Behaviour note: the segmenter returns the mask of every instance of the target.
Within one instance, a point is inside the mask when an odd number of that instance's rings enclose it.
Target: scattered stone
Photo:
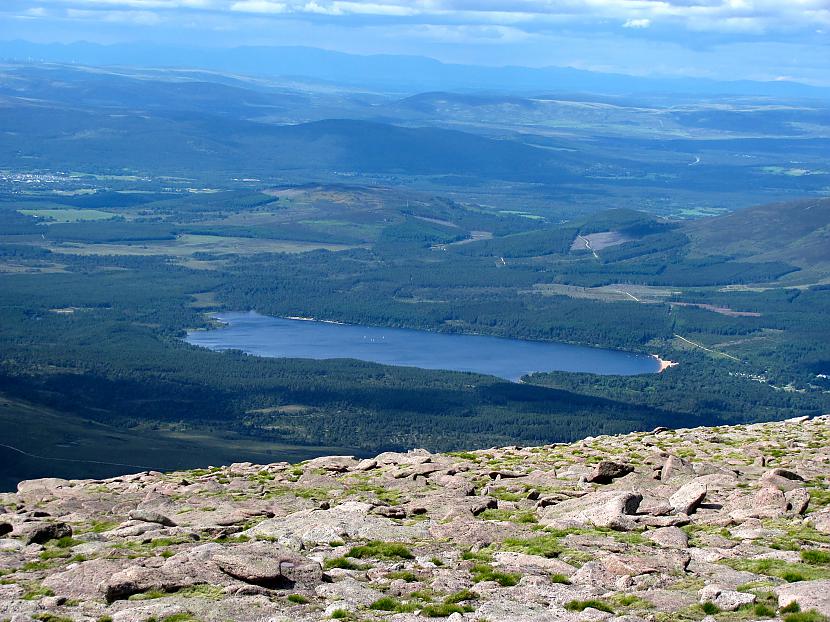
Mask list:
[[[734,590],[727,589],[719,585],[714,584],[706,586],[700,590],[700,603],[711,602],[720,609],[726,611],[734,611],[742,606],[754,603],[756,599],[756,595],[748,592],[741,592]]]
[[[808,508],[810,501],[810,495],[806,488],[800,488],[795,488],[785,493],[784,495],[786,503],[786,510],[790,513],[797,515],[805,514]]]
[[[34,523],[24,524],[22,531],[24,535],[27,544],[42,544],[51,540],[59,539],[65,537],[70,537],[72,534],[72,529],[68,524],[61,522],[53,523]]]
[[[779,605],[782,609],[793,603],[798,603],[802,611],[817,610],[821,615],[830,616],[830,579],[810,581],[801,581],[778,586],[774,590],[779,600]]]
[[[824,510],[822,511],[811,514],[807,520],[816,530],[830,535],[830,510]]]
[[[549,507],[543,508],[540,523],[546,526],[559,527],[583,527],[587,526],[608,527],[621,530],[632,530],[636,524],[633,517],[643,497],[639,492],[614,491],[610,492],[595,492],[576,499],[570,499]]]
[[[102,480],[38,480],[20,483],[17,493],[0,495],[0,621],[23,622],[38,619],[133,622],[168,618],[254,622],[321,622],[343,609],[350,618],[415,622],[440,612],[454,621],[528,622],[608,620],[627,622],[677,619],[697,603],[710,603],[745,620],[754,620],[753,595],[738,586],[767,580],[765,575],[729,567],[742,559],[802,564],[801,551],[772,547],[808,526],[830,534],[830,510],[821,506],[830,463],[830,429],[830,416],[803,421],[599,437],[568,445],[494,448],[449,456],[418,450],[386,453],[363,461],[347,456],[324,457],[298,465],[236,463],[230,466],[168,474],[145,472]],[[829,615],[830,580],[788,582],[770,579],[782,605],[793,602]],[[437,607],[453,595],[468,614]],[[435,611],[421,613],[427,589]],[[809,548],[830,552],[830,545],[816,540]],[[599,611],[607,605],[617,613]]]
[[[312,470],[317,469],[323,469],[327,471],[340,472],[346,472],[355,467],[360,463],[352,456],[325,456],[309,460],[306,464],[307,468]]]
[[[774,487],[785,492],[803,486],[804,480],[800,475],[788,470],[780,468],[775,468],[763,474],[760,480],[761,485],[767,487]]]
[[[493,470],[488,473],[489,477],[494,480],[508,479],[519,478],[524,476],[524,474],[513,471],[507,470]]]
[[[705,485],[697,481],[693,481],[679,488],[669,499],[669,503],[676,514],[684,514],[688,515],[693,513],[705,498],[707,493],[707,489]]]
[[[687,534],[680,528],[673,526],[669,526],[650,531],[645,536],[662,547],[676,549],[684,549],[688,547],[689,539]]]
[[[359,471],[368,471],[377,468],[378,464],[375,459],[365,459],[358,462],[358,464],[354,468],[354,470]]]
[[[608,484],[615,479],[622,477],[634,471],[634,469],[631,465],[618,463],[611,461],[601,461],[595,467],[593,471],[586,481],[599,484]]]
[[[253,542],[232,547],[227,551],[214,556],[213,560],[223,572],[237,579],[256,585],[278,589],[292,588],[296,585],[310,587],[322,582],[322,568],[318,562],[308,560],[294,552],[266,542]]]
[[[389,518],[398,519],[406,518],[407,513],[404,508],[397,506],[379,506],[372,508],[371,513]],[[422,511],[417,512],[413,509],[413,514],[422,514],[427,512],[424,508],[415,508]]]
[[[165,515],[149,510],[136,509],[129,513],[129,517],[131,520],[149,523],[154,523],[169,527],[174,527],[178,525],[175,522]]]
[[[664,482],[668,482],[674,478],[677,478],[694,475],[694,471],[691,464],[685,460],[671,454],[665,461],[662,467],[660,475],[660,480]]]

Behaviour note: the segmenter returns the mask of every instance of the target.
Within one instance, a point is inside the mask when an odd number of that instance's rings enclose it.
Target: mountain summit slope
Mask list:
[[[813,267],[817,264],[825,266],[830,265],[830,198],[812,198],[795,201],[768,204],[739,210],[716,218],[704,219],[693,223],[686,229],[698,249],[709,254],[726,254],[762,260],[776,260],[788,262],[803,268]]]
[[[105,480],[33,480],[20,483],[17,494],[0,495],[0,573],[0,617],[6,619],[143,621],[236,620],[418,620],[429,617],[498,622],[557,620],[696,620],[715,613],[715,619],[765,620],[800,608],[816,621],[830,614],[830,512],[826,478],[830,472],[830,416],[747,426],[669,430],[585,439],[573,444],[526,448],[510,447],[452,454],[384,453],[371,460],[332,455],[300,464],[238,465],[167,474],[148,472]]]

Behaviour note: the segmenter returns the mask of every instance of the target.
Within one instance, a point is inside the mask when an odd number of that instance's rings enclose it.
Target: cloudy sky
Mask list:
[[[37,42],[91,41],[101,43],[138,42],[208,46],[270,45],[304,45],[360,54],[417,54],[445,61],[489,65],[561,66],[644,75],[704,76],[720,79],[791,79],[818,85],[830,86],[830,0],[297,0],[0,0],[0,41],[21,39]]]

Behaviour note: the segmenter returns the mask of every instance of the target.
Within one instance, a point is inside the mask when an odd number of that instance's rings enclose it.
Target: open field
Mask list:
[[[184,234],[173,240],[145,241],[130,243],[65,243],[52,247],[56,252],[80,255],[127,255],[138,256],[161,255],[177,257],[186,257],[199,253],[248,255],[262,253],[301,253],[314,250],[324,250],[337,251],[357,247],[348,245],[284,240]]]
[[[20,213],[50,222],[62,223],[88,221],[103,220],[107,220],[116,217],[117,213],[103,211],[95,209],[77,209],[68,208],[64,209],[24,209],[18,210]]]
[[[634,238],[618,231],[601,232],[588,234],[575,238],[570,249],[575,250],[591,249],[595,251],[634,240]]]
[[[40,274],[61,273],[66,271],[64,266],[56,263],[37,261],[0,261],[0,274]]]
[[[725,307],[702,303],[672,302],[671,301],[670,306],[679,306],[694,307],[707,310],[727,316],[732,317],[761,317],[762,313],[754,312],[738,311]]]
[[[13,490],[18,480],[50,476],[55,473],[59,464],[62,475],[69,478],[101,478],[127,472],[192,468],[214,462],[223,464],[242,461],[264,462],[297,461],[332,453],[355,453],[347,448],[286,445],[261,441],[236,435],[227,431],[165,429],[160,426],[139,430],[113,427],[0,394],[0,425],[5,430],[0,446],[0,491]]]
[[[669,288],[640,285],[619,284],[597,287],[584,287],[552,283],[554,284],[535,284],[532,290],[528,290],[521,293],[531,293],[546,296],[564,295],[572,298],[594,300],[608,302],[628,301],[646,303],[661,303],[671,296],[682,294],[679,290]]]

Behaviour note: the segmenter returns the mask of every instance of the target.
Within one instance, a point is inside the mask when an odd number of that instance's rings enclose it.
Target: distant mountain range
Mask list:
[[[683,103],[683,97],[642,97],[651,102],[640,106],[636,97],[578,95],[526,97],[518,94],[429,92],[405,96],[279,79],[262,79],[204,70],[106,68],[75,64],[10,62],[0,68],[0,167],[41,171],[77,171],[118,174],[176,175],[213,184],[220,180],[252,177],[276,183],[351,181],[397,183],[402,179],[440,188],[509,187],[515,198],[518,184],[536,193],[558,192],[572,206],[613,192],[616,206],[642,207],[646,194],[663,207],[686,192],[704,193],[707,207],[727,208],[823,193],[827,185],[826,161],[830,139],[830,106],[828,102],[742,97]]]
[[[306,47],[261,47],[205,48],[162,46],[143,43],[104,45],[82,42],[67,44],[38,44],[19,40],[0,42],[0,58],[17,61],[47,61],[102,66],[184,67],[263,76],[298,77],[356,87],[404,93],[414,93],[431,90],[465,90],[527,93],[552,92],[560,93],[637,94],[686,94],[701,97],[724,95],[766,96],[829,99],[830,89],[786,81],[766,82],[742,81],[724,82],[698,78],[655,78],[593,72],[564,67],[533,68],[512,66],[494,67],[443,63],[426,57],[393,55],[360,56]]]

